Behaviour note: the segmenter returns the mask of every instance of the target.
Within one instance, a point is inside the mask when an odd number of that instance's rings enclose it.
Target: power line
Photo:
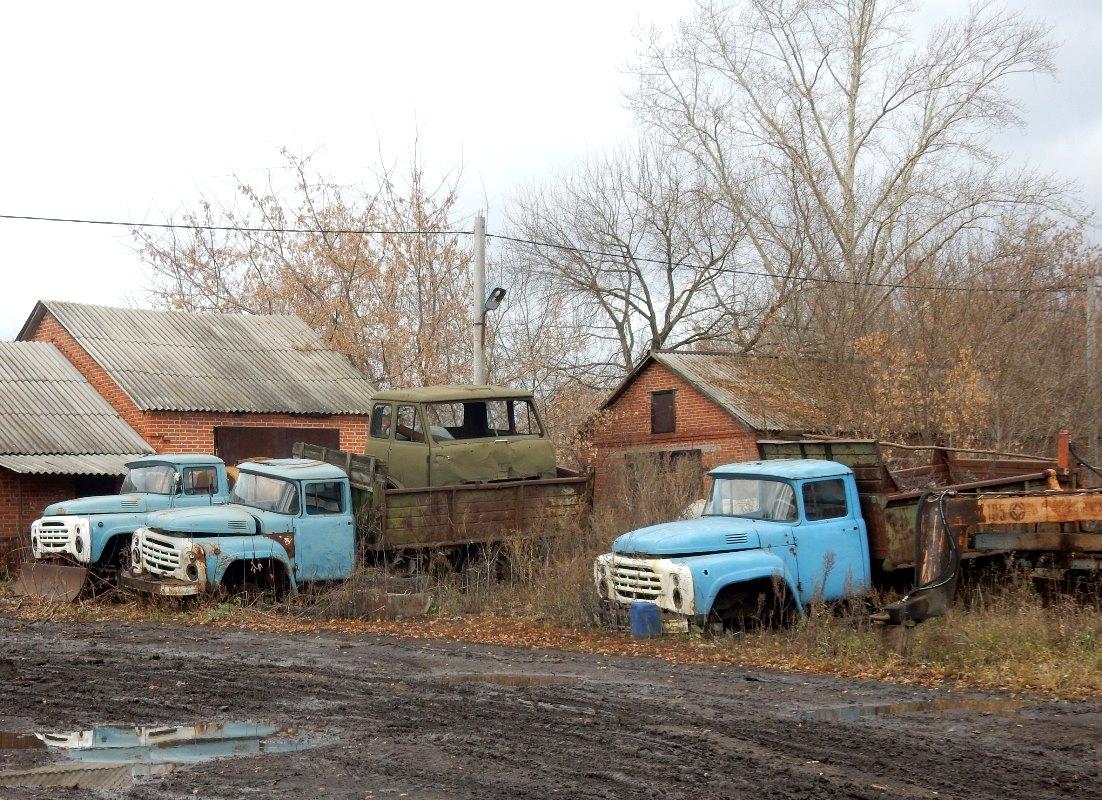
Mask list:
[[[0,214],[0,220],[9,220],[122,227],[133,229],[194,230],[213,232],[342,235],[474,235],[471,230],[395,230],[253,227],[174,223],[147,223],[89,219]],[[1015,293],[1039,293],[1083,292],[1085,288],[1078,286],[1054,286],[1023,289],[1006,287],[968,287],[867,281],[800,275],[789,273],[776,274],[764,271],[730,268],[722,268],[717,271],[738,275],[768,279],[874,288],[953,292]],[[612,259],[624,259],[625,255],[547,242],[543,242],[487,233],[486,238]],[[669,261],[632,255],[631,261],[668,266]]]
[[[728,268],[717,268],[716,271],[768,279],[893,289],[910,289],[928,291],[985,292],[1016,293],[1041,292],[1055,293],[1084,291],[1084,287],[1074,286],[1062,286],[1040,287],[1025,289],[1001,287],[969,287],[877,282],[823,277],[803,276],[790,273],[776,274],[762,271]],[[563,245],[490,234],[486,238],[494,238],[515,243],[556,249],[613,259],[624,259],[629,258],[623,254],[617,254]],[[665,260],[634,256],[629,257],[633,261],[663,265],[670,264]]]
[[[424,230],[383,230],[349,229],[252,227],[173,223],[145,223],[73,218],[42,217],[37,216],[0,214],[0,219],[27,221],[125,227],[134,229],[197,230],[225,232],[295,234],[352,235],[471,235],[474,231]]]

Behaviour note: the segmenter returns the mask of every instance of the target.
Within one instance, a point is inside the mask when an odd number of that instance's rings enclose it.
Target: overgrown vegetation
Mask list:
[[[152,621],[270,629],[274,632],[331,629],[352,633],[388,633],[411,636],[445,636],[501,645],[542,646],[610,654],[646,654],[681,663],[727,663],[746,667],[811,671],[926,685],[950,685],[1063,697],[1102,696],[1102,597],[1092,585],[1039,585],[1009,566],[971,571],[962,579],[957,605],[948,615],[916,626],[906,655],[870,619],[869,610],[893,599],[887,596],[832,605],[815,604],[789,628],[718,633],[693,630],[652,640],[635,640],[625,632],[602,629],[594,622],[597,600],[591,573],[593,559],[623,531],[676,518],[701,494],[700,472],[688,462],[670,464],[650,458],[616,464],[610,485],[635,488],[614,493],[621,501],[586,518],[569,531],[549,531],[541,538],[509,537],[498,546],[471,551],[445,569],[439,559],[416,564],[407,561],[364,572],[353,579],[277,607],[269,599],[223,598],[206,602],[151,601],[120,595],[63,606],[10,597],[11,582],[0,589],[5,613],[57,621],[141,618]],[[386,594],[423,595],[432,608],[404,605],[401,619],[385,619]]]

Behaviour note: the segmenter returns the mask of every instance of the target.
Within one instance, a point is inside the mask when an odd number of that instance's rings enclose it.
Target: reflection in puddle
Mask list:
[[[334,743],[330,741],[297,741],[278,738],[297,735],[298,728],[246,723],[213,723],[193,726],[100,727],[89,730],[60,733],[51,732],[31,734],[0,732],[0,749],[42,749],[62,753],[81,765],[60,763],[32,769],[0,772],[0,785],[44,786],[51,785],[84,788],[107,788],[120,785],[118,781],[124,777],[127,785],[135,777],[172,771],[173,765],[269,753],[286,753]]]
[[[829,708],[812,711],[802,714],[800,718],[823,721],[854,721],[865,717],[887,715],[948,710],[968,710],[994,714],[1012,718],[1022,716],[1014,710],[1026,706],[1021,702],[1005,700],[953,699],[905,702],[902,703]]]
[[[540,675],[514,674],[453,674],[437,676],[436,680],[440,682],[451,683],[482,682],[512,687],[524,687],[558,685],[581,682],[580,678],[568,676]]]
[[[47,746],[39,737],[34,734],[5,731],[0,731],[0,750],[12,750],[43,749]]]

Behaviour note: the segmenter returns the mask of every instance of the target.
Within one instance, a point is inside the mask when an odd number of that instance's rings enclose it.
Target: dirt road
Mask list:
[[[746,671],[729,667],[684,667],[649,659],[613,658],[544,650],[498,648],[450,641],[312,634],[280,635],[203,627],[118,623],[29,623],[0,616],[0,798],[427,798],[885,798],[1102,798],[1102,705],[1039,703],[994,696],[962,695],[822,677]],[[229,732],[239,757],[186,763],[203,755],[204,736]],[[270,725],[268,738],[242,743],[236,723]],[[186,737],[189,731],[200,740],[179,748],[141,746],[159,737]],[[103,757],[121,764],[126,778],[109,779]],[[112,737],[129,746],[97,751],[80,745],[110,745]],[[49,749],[35,733],[58,735]]]

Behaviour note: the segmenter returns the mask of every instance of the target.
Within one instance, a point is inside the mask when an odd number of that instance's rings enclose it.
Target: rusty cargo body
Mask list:
[[[923,548],[916,540],[916,523],[922,498],[932,493],[952,492],[969,495],[1040,492],[1075,488],[1075,474],[1069,469],[1066,456],[1053,459],[935,447],[895,445],[868,439],[810,439],[806,440],[767,440],[757,443],[762,460],[805,458],[832,460],[850,467],[856,479],[862,512],[867,526],[870,561],[874,569],[886,574],[902,568],[913,568],[923,557]],[[981,538],[968,541],[960,555],[964,558],[1008,549],[1005,539],[998,547]],[[1036,544],[1042,531],[1051,530],[1039,523],[1028,528],[1019,527],[1018,544],[1029,538]],[[1066,454],[1065,438],[1061,451]]]
[[[554,478],[471,483],[409,488],[389,487],[387,467],[381,459],[299,442],[294,449],[296,457],[317,459],[341,467],[351,478],[360,546],[365,553],[446,549],[454,547],[502,542],[514,536],[538,536],[566,530],[574,526],[579,515],[588,510],[592,502],[592,477],[558,467]]]

